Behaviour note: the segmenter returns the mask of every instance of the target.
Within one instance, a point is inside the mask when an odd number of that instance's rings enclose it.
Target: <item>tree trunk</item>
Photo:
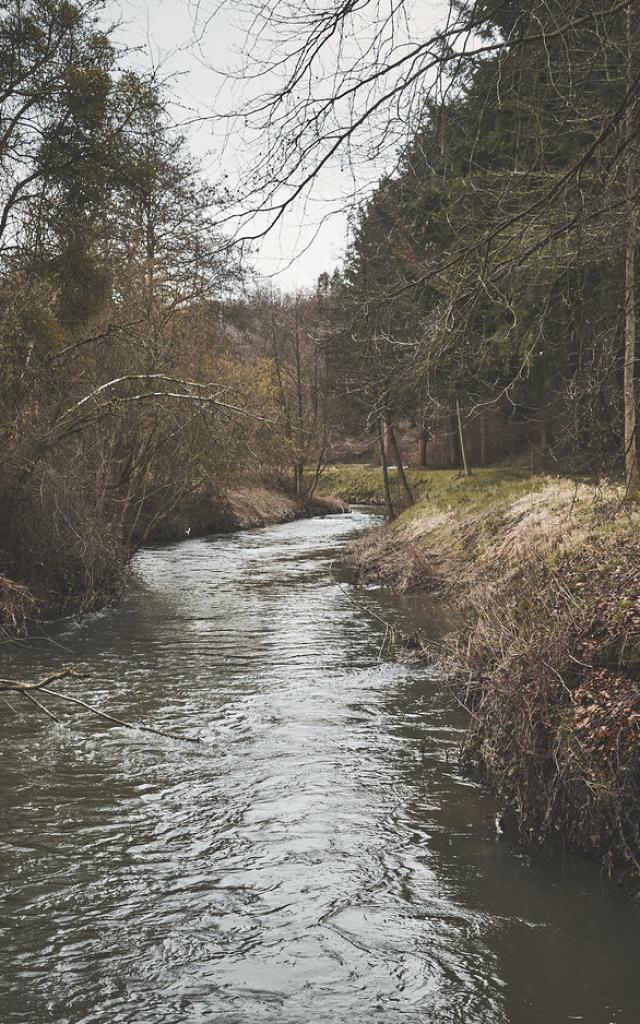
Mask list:
[[[456,397],[456,413],[460,451],[463,475],[468,476],[472,474],[468,464],[467,457],[461,413],[459,399]]]
[[[296,498],[301,498],[303,494],[304,466],[303,459],[297,458],[294,464],[294,490]]]
[[[391,420],[385,416],[385,421],[387,437],[390,448],[396,463],[398,473],[405,499],[407,507],[413,505],[415,501],[414,495],[405,473],[402,456]]]
[[[540,468],[544,471],[546,460],[548,445],[548,428],[546,410],[543,410],[542,414],[542,418],[540,426],[540,436],[539,440],[540,456],[539,462],[540,464]]]
[[[637,327],[636,294],[636,250],[638,229],[634,195],[635,179],[634,157],[630,142],[634,129],[632,107],[629,103],[625,116],[625,124],[628,147],[626,173],[626,211],[627,229],[625,259],[625,347],[624,370],[624,431],[626,495],[636,495],[640,485],[640,475],[638,463],[636,390],[635,378]],[[628,6],[626,14],[627,38],[627,78],[630,85],[632,76],[633,36],[632,5]]]
[[[459,448],[459,441],[457,421],[455,412],[449,415],[449,423],[448,438],[449,444],[450,464],[452,468],[459,468],[461,465],[461,456]]]
[[[304,461],[302,454],[304,447],[303,419],[304,415],[301,359],[299,325],[299,297],[296,292],[294,312],[294,349],[296,376],[296,435],[295,442],[297,450],[295,472],[295,479],[296,497],[301,499],[303,491]]]
[[[312,499],[319,481],[325,460],[325,454],[327,441],[326,430],[323,433],[320,449],[319,451],[313,478],[306,491],[306,497],[309,501]]]
[[[427,469],[427,448],[430,435],[427,416],[424,410],[421,410],[420,417],[418,452],[418,467],[422,469]]]
[[[387,511],[387,518],[392,521],[395,517],[395,513],[392,500],[391,493],[388,470],[387,456],[385,447],[382,420],[378,418],[376,425],[380,458],[383,480],[385,500],[385,504]]]
[[[393,458],[393,453],[391,447],[389,435],[389,425],[387,419],[383,417],[382,428],[382,432],[386,463],[388,467]]]
[[[488,435],[488,427],[485,413],[483,412],[480,416],[480,421],[479,425],[480,431],[480,465],[484,467],[487,463]]]

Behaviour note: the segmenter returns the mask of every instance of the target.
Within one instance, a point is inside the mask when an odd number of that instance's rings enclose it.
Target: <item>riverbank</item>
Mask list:
[[[58,618],[96,610],[115,599],[127,582],[131,556],[144,545],[172,543],[186,538],[258,528],[310,517],[349,512],[349,506],[340,499],[326,496],[305,500],[297,499],[281,489],[260,485],[245,485],[230,489],[216,501],[207,493],[195,494],[180,508],[143,522],[128,545],[114,535],[103,537],[95,547],[101,551],[100,574],[96,573],[93,565],[87,572],[63,576],[52,587],[46,565],[41,578],[35,571],[32,579],[14,580],[0,573],[0,632],[9,635],[21,632],[29,623],[47,618]],[[90,543],[79,537],[79,543],[90,547]]]
[[[616,485],[579,483],[568,479],[532,475],[517,467],[478,470],[468,479],[447,471],[423,473],[418,481],[423,498],[395,521],[354,544],[350,559],[360,581],[378,581],[397,590],[412,589],[443,596],[455,603],[463,626],[448,642],[448,661],[461,697],[470,713],[463,757],[498,793],[511,827],[527,847],[552,844],[598,857],[607,869],[621,873],[637,888],[640,881],[640,513]],[[355,466],[348,473],[351,491]],[[371,489],[368,476],[362,491]]]
[[[182,539],[187,536],[194,537],[217,533],[226,533],[269,526],[314,516],[349,512],[349,505],[340,499],[329,496],[298,499],[281,489],[260,485],[246,485],[228,490],[220,500],[215,502],[205,495],[200,496],[191,501],[189,506],[162,520],[143,537],[144,543],[171,543]]]

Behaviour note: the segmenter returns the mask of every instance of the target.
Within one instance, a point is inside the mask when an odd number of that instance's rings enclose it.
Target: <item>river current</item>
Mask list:
[[[529,860],[496,834],[494,803],[456,765],[463,721],[451,708],[437,671],[399,660],[388,650],[382,618],[412,625],[417,609],[376,591],[355,592],[333,567],[343,545],[372,524],[371,515],[356,512],[143,551],[136,559],[134,578],[118,607],[52,633],[48,639],[3,645],[1,674],[23,679],[42,676],[70,663],[91,676],[63,687],[115,715],[202,739],[199,746],[117,728],[48,699],[65,721],[57,725],[14,697],[0,705],[0,879],[0,1024],[366,1024],[565,1024],[636,1024],[640,1019],[640,910],[599,877],[595,866],[573,859]]]

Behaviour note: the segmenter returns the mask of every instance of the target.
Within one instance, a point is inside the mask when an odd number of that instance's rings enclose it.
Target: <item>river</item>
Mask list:
[[[412,605],[371,590],[355,596],[331,568],[343,545],[372,523],[371,515],[357,512],[143,551],[136,559],[134,579],[118,607],[54,632],[48,640],[3,645],[3,675],[32,679],[71,662],[92,676],[64,686],[113,714],[202,739],[198,746],[109,726],[76,708],[58,725],[13,698],[0,706],[1,949],[0,1018],[3,1024],[321,1024],[560,1024],[636,1024],[640,1018],[640,912],[588,864],[574,858],[528,860],[495,833],[493,800],[458,770],[456,756],[464,721],[450,707],[435,670],[397,660],[388,649],[380,617],[412,622]]]

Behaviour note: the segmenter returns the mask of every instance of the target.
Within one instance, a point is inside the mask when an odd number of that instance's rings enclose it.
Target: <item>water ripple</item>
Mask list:
[[[637,914],[581,865],[530,865],[495,840],[493,802],[457,771],[455,755],[463,723],[446,705],[432,674],[381,655],[382,627],[334,581],[328,567],[342,545],[372,520],[360,513],[145,551],[136,559],[136,577],[120,607],[66,628],[55,638],[63,647],[37,643],[8,652],[6,672],[22,677],[55,669],[70,658],[93,676],[83,689],[88,700],[126,718],[148,722],[203,739],[200,747],[123,731],[74,712],[57,727],[33,714],[2,712],[0,854],[3,1024],[255,1024],[427,1024],[553,1024],[575,1017],[590,1023],[637,1021],[639,933]],[[382,609],[402,620],[416,612],[409,599]]]

